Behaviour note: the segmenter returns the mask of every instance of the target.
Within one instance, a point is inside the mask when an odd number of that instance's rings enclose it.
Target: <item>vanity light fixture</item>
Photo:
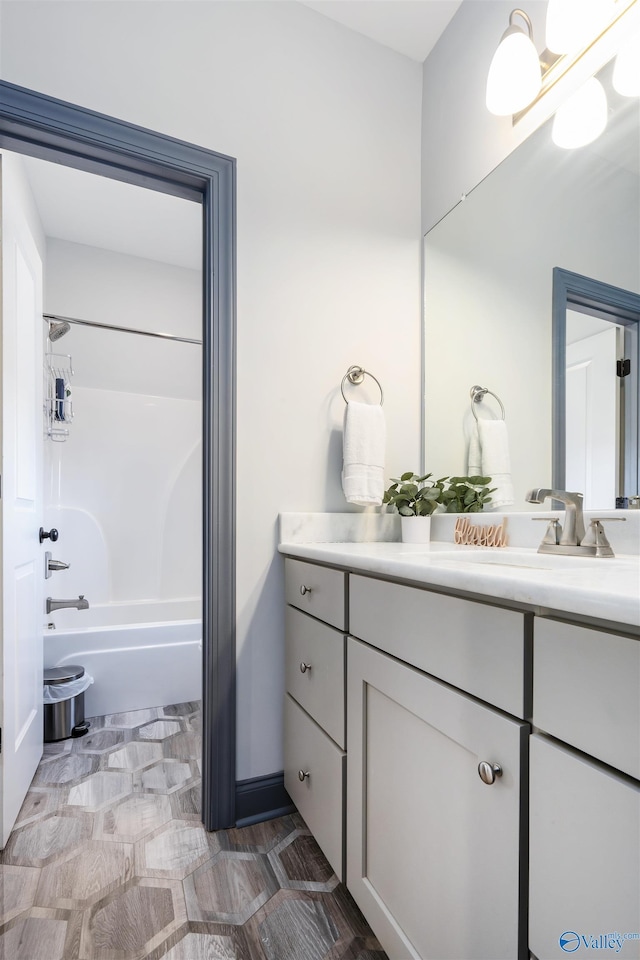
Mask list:
[[[596,71],[583,69],[594,61],[592,52],[603,40],[606,46],[615,35],[619,51],[614,70],[613,87],[624,96],[640,96],[640,34],[634,33],[624,48],[620,47],[622,17],[634,7],[637,25],[640,0],[549,0],[547,8],[546,33],[547,47],[539,57],[534,44],[531,20],[522,9],[514,9],[510,14],[509,23],[491,62],[487,82],[486,104],[489,111],[500,116],[512,116],[515,124],[553,89],[554,93],[546,103],[548,117],[555,111],[552,139],[557,145],[569,149],[585,145],[596,139],[604,130],[607,120],[606,94],[601,84],[589,75]],[[568,86],[570,93],[567,99],[567,85],[559,83],[574,68],[578,68]],[[526,25],[527,32],[513,21],[519,17]],[[580,76],[591,78],[580,86]]]
[[[607,104],[606,95],[601,83],[595,77],[591,77],[571,96],[559,107],[554,116],[552,130],[552,140],[557,146],[567,149],[574,149],[592,142],[604,131],[607,121]]]
[[[620,95],[628,97],[640,96],[640,31],[629,38],[620,50],[615,61],[612,78],[612,86]]]
[[[546,45],[548,50],[556,54],[571,54],[583,49],[596,37],[600,34],[611,18],[612,0],[549,0],[546,17]]]
[[[533,30],[531,20],[522,9],[514,9],[509,16],[509,26],[503,35],[490,65],[487,81],[486,94],[487,109],[493,114],[503,116],[512,115],[521,110],[534,100],[540,91],[542,78],[540,61],[533,40]],[[526,24],[526,31],[513,20],[519,16]]]

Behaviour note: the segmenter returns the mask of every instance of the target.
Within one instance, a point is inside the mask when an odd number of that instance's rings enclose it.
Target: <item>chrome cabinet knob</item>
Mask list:
[[[483,782],[488,785],[492,785],[497,777],[501,777],[503,773],[502,767],[496,763],[490,763],[486,761],[481,761],[478,765],[478,774]]]
[[[304,673],[311,670],[312,666],[310,663],[305,663],[304,661],[300,663],[300,672],[304,674]]]
[[[312,588],[307,586],[303,584],[303,585],[300,586],[300,593],[303,597],[306,594],[311,592]]]
[[[310,778],[310,773],[311,772],[300,769],[298,772],[298,778],[300,782],[304,782],[306,778],[307,779]]]

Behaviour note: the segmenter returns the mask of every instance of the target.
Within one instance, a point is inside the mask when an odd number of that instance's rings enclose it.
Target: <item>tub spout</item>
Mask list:
[[[79,610],[89,608],[89,602],[85,599],[84,595],[80,595],[77,599],[54,599],[49,596],[46,600],[46,612],[49,614],[57,610],[65,608],[71,608],[75,607]]]

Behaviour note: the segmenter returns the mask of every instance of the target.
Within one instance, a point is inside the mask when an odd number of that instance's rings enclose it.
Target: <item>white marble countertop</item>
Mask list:
[[[532,607],[606,621],[626,629],[640,627],[640,558],[631,555],[605,559],[568,557],[552,568],[538,567],[545,562],[533,547],[494,548],[486,563],[473,562],[474,550],[487,554],[487,549],[475,547],[456,547],[452,542],[434,541],[427,545],[405,544],[398,542],[301,542],[296,538],[289,541],[283,539],[279,546],[280,552],[292,557],[334,565],[345,569],[457,590],[492,599],[516,602]],[[511,566],[506,561],[509,556],[519,565]]]

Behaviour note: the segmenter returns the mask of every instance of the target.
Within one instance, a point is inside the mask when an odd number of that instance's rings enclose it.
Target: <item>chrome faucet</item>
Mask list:
[[[589,533],[584,533],[584,518],[582,514],[582,493],[570,493],[566,490],[548,490],[542,487],[536,487],[528,493],[525,499],[530,503],[543,503],[549,496],[554,500],[560,500],[565,506],[564,531],[557,517],[534,517],[533,520],[547,520],[549,525],[538,549],[538,553],[552,553],[575,557],[611,557],[615,556],[604,530],[601,517],[592,517],[589,526]],[[607,524],[616,520],[625,520],[625,517],[606,517]]]
[[[549,526],[537,551],[541,553],[603,558],[615,556],[602,525],[602,518],[593,517],[590,521],[589,532],[585,534],[583,511],[583,497],[582,493],[542,488],[536,488],[527,492],[526,501],[534,503],[541,503],[548,498],[559,500],[565,504],[565,516],[564,531],[557,517],[535,517],[535,519],[548,521]],[[605,522],[622,521],[625,517],[607,517]]]
[[[560,490],[541,488],[535,488],[528,492],[525,499],[532,503],[543,503],[545,499],[552,498],[565,503],[565,521],[560,538],[556,543],[556,547],[579,547],[585,537],[585,531],[583,515],[583,494],[576,492],[569,492]],[[559,549],[542,550],[538,552],[565,552]],[[551,547],[555,546],[546,539],[541,546],[545,545]],[[577,552],[586,554],[590,552],[588,548]],[[575,549],[567,552],[576,553]]]
[[[57,610],[65,608],[76,608],[80,610],[89,608],[89,602],[85,599],[84,595],[80,595],[77,599],[54,599],[50,597],[47,597],[46,602],[46,612],[49,614]]]

